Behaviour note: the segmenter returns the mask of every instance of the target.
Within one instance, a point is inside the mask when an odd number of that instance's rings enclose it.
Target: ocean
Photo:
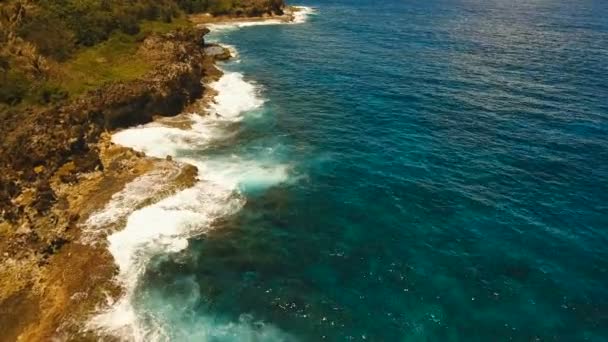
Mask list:
[[[109,247],[118,264],[127,294],[96,320],[97,326],[130,340],[159,341],[608,341],[608,16],[608,2],[593,0],[350,0],[299,2],[305,7],[294,24],[215,26],[207,39],[231,46],[237,57],[219,65],[225,75],[211,86],[219,92],[207,115],[189,114],[194,125],[186,130],[155,123],[118,132],[112,140],[162,158],[168,155],[199,167],[199,184],[131,214],[124,230],[109,236]]]

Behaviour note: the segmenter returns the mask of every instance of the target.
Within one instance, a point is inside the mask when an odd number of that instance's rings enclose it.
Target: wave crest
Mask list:
[[[133,305],[133,300],[139,280],[151,258],[157,255],[179,252],[187,248],[189,239],[210,229],[215,220],[235,213],[242,208],[246,201],[242,191],[254,189],[262,189],[287,180],[289,167],[285,165],[235,156],[214,157],[204,155],[204,151],[215,142],[230,133],[224,129],[232,123],[240,121],[245,113],[261,107],[264,103],[255,84],[245,81],[242,74],[235,72],[226,72],[219,80],[209,85],[218,92],[208,109],[210,115],[204,116],[193,114],[186,115],[192,123],[189,129],[165,126],[156,122],[121,131],[113,135],[112,142],[144,152],[148,155],[161,158],[171,154],[176,160],[197,165],[199,181],[192,187],[181,191],[154,204],[132,211],[145,195],[158,186],[159,175],[152,174],[147,177],[141,177],[124,188],[101,212],[94,214],[88,223],[92,233],[114,220],[127,218],[125,228],[108,236],[109,250],[119,268],[117,279],[126,292],[118,301],[109,304],[109,308],[91,319],[87,328],[132,341],[168,340],[160,324],[141,318]],[[227,324],[221,328],[246,332],[246,326]]]

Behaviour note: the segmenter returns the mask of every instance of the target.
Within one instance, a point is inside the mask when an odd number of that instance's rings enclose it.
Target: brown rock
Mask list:
[[[131,125],[149,122],[155,115],[174,116],[203,93],[201,80],[214,70],[211,59],[206,57],[203,50],[205,30],[178,31],[172,35],[152,36],[143,42],[140,52],[158,60],[158,67],[140,80],[108,85],[61,106],[43,109],[25,108],[16,113],[0,116],[0,226],[0,263],[0,316],[0,326],[5,327],[0,340],[48,341],[68,331],[80,337],[79,320],[89,315],[110,293],[115,296],[120,292],[112,281],[117,268],[104,246],[91,246],[78,243],[82,233],[81,224],[129,182],[159,165],[179,170],[165,194],[193,185],[197,176],[197,168],[163,160],[144,158],[144,154],[112,144],[108,131]],[[70,300],[75,293],[87,293],[76,300]],[[157,193],[150,201],[162,197]]]

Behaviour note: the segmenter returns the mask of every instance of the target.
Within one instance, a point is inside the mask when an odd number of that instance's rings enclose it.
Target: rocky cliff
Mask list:
[[[0,341],[98,340],[99,336],[91,335],[82,329],[82,324],[98,305],[121,291],[112,281],[117,269],[103,242],[105,231],[93,243],[86,241],[85,222],[89,216],[100,209],[129,183],[150,173],[159,174],[165,183],[143,200],[142,205],[190,186],[196,181],[197,171],[195,167],[163,159],[155,159],[111,143],[110,131],[148,122],[159,116],[174,116],[198,100],[205,101],[214,95],[203,84],[220,76],[213,61],[231,57],[228,51],[216,45],[204,45],[205,29],[185,28],[167,33],[166,27],[192,27],[171,24],[190,5],[203,2],[195,0],[139,0],[127,3],[115,0],[101,2],[68,0],[63,2],[22,0],[0,1],[0,328]],[[134,62],[145,61],[150,71],[135,79],[119,78],[81,96],[51,89],[47,96],[46,88],[57,72],[66,73],[62,58],[74,58],[78,53],[111,42],[105,34],[116,33],[115,23],[135,49]],[[218,0],[204,2],[205,8],[192,8],[192,12],[210,11],[224,16],[218,20],[255,15],[259,21],[269,15],[283,14],[283,0]],[[137,32],[144,19],[155,20],[153,32]],[[87,19],[97,23],[100,17],[112,22],[105,32],[101,27],[92,27]],[[101,55],[92,54],[93,63],[111,64]],[[120,229],[121,222],[111,223],[108,229]],[[88,16],[80,16],[81,5],[86,7]],[[28,102],[28,95],[35,92],[35,100]],[[12,79],[25,81],[22,87]],[[202,22],[208,22],[208,14]]]
[[[83,244],[81,228],[88,215],[100,208],[127,183],[151,170],[166,173],[167,182],[162,191],[164,195],[192,185],[196,178],[196,168],[168,160],[156,160],[111,143],[107,131],[151,121],[155,115],[168,116],[176,115],[202,95],[204,78],[217,73],[212,58],[204,54],[204,29],[192,29],[161,35],[152,35],[140,44],[138,53],[152,60],[156,68],[139,80],[109,84],[68,103],[50,108],[20,110],[2,118],[0,129],[0,240],[0,326],[4,327],[0,340],[49,340],[56,337],[77,336],[81,340],[78,323],[108,294],[119,291],[110,280],[116,271],[113,261],[103,246]]]
[[[145,40],[138,51],[155,61],[156,69],[139,80],[111,84],[89,93],[65,105],[42,110],[28,109],[3,117],[0,128],[3,138],[0,142],[0,212],[5,220],[13,222],[21,219],[25,209],[12,201],[27,188],[33,191],[34,207],[39,212],[45,211],[58,200],[49,185],[49,180],[65,163],[73,163],[71,171],[61,176],[68,183],[80,172],[92,171],[101,167],[95,144],[103,131],[151,121],[154,115],[175,115],[195,99],[199,98],[203,90],[201,82],[205,68],[203,30],[191,30],[162,35],[154,35]]]

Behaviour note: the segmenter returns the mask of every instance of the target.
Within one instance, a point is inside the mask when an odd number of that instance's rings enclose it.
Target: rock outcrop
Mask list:
[[[139,52],[154,62],[156,68],[140,80],[106,85],[69,103],[51,108],[23,110],[2,118],[0,124],[0,293],[0,325],[4,328],[0,339],[36,341],[78,336],[78,340],[86,339],[78,325],[106,296],[121,291],[111,281],[117,269],[103,245],[81,244],[83,223],[89,215],[103,207],[113,195],[134,179],[153,170],[167,170],[166,184],[160,194],[149,194],[157,198],[190,186],[196,181],[197,171],[195,167],[169,160],[148,158],[142,154],[111,143],[108,131],[151,121],[154,116],[174,116],[200,97],[204,90],[202,80],[214,75],[213,59],[204,55],[204,34],[209,31],[198,29],[151,36],[141,43]]]
[[[44,110],[29,109],[3,118],[0,127],[3,138],[0,144],[0,213],[5,221],[15,222],[21,218],[25,209],[14,203],[14,199],[28,189],[33,192],[34,208],[42,213],[49,209],[57,200],[49,184],[49,180],[65,163],[73,163],[73,168],[61,177],[69,182],[80,173],[102,168],[95,145],[103,131],[149,122],[156,115],[176,115],[191,102],[201,96],[203,89],[201,81],[204,75],[206,61],[203,46],[205,30],[194,30],[148,37],[141,46],[140,52],[156,62],[156,68],[141,80],[111,84],[89,93],[66,105]]]

